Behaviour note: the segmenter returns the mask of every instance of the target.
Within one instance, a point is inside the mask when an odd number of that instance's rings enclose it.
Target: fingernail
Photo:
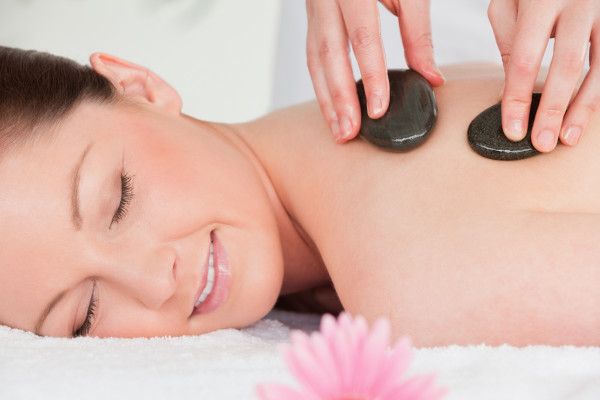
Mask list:
[[[438,65],[434,66],[434,71],[442,78],[445,83],[446,79],[442,72],[437,66]]]
[[[330,124],[330,128],[334,137],[335,140],[337,141],[341,139],[340,126],[337,120],[333,120]]]
[[[539,133],[537,143],[540,150],[545,151],[550,151],[554,148],[555,144],[555,139],[554,132],[550,130],[546,129],[544,129]]]
[[[369,116],[373,119],[375,119],[379,117],[381,115],[379,115],[382,111],[382,102],[380,97],[376,95],[370,97],[368,102],[369,110]]]
[[[581,131],[579,127],[576,127],[572,126],[568,128],[567,128],[564,134],[563,138],[567,145],[576,145],[581,134]]]
[[[340,135],[342,139],[346,138],[350,135],[352,130],[352,126],[351,122],[348,117],[344,116],[341,116],[339,125],[340,127]]]
[[[522,137],[523,131],[523,124],[521,120],[516,119],[511,121],[510,122],[508,126],[509,130],[509,136],[515,140],[517,140]]]
[[[424,73],[425,75],[431,79],[440,78],[443,80],[442,84],[446,82],[446,79],[442,72],[436,67],[438,66],[434,66],[432,69],[425,72]]]

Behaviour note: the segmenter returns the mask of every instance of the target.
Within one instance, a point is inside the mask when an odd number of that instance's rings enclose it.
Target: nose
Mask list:
[[[149,309],[158,309],[176,293],[176,281],[175,277],[176,259],[176,253],[173,248],[163,247],[152,251],[129,251],[117,260],[110,269],[112,272],[109,278],[118,285],[128,294],[136,299]]]

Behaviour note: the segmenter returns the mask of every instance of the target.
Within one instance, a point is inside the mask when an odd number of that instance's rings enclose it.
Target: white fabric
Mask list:
[[[102,339],[88,338],[68,339],[37,337],[31,333],[0,327],[0,399],[7,399],[208,399],[254,399],[254,385],[264,382],[278,382],[298,385],[287,370],[279,354],[280,345],[287,342],[291,327],[309,331],[317,329],[319,318],[313,315],[274,312],[254,325],[242,330],[229,329],[192,337],[140,339]],[[521,349],[505,346],[495,348],[481,345],[468,347],[455,346],[418,350],[409,374],[436,372],[439,384],[449,389],[446,400],[483,399],[564,400],[600,398],[600,348],[586,348],[533,346]]]

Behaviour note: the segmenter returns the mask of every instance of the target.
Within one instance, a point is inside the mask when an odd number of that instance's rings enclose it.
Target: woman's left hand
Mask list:
[[[555,37],[554,52],[532,131],[533,146],[544,153],[553,150],[559,137],[564,144],[575,146],[590,119],[600,105],[600,0],[492,0],[487,12],[502,56],[506,79],[502,105],[502,126],[507,137],[512,140],[524,139],[527,130],[531,96],[545,50],[551,37]],[[590,69],[570,106],[569,102],[575,90],[584,66],[586,52],[590,41]]]

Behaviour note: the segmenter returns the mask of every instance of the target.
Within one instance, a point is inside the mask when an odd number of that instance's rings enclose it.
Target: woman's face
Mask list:
[[[127,337],[198,334],[222,328],[245,326],[262,317],[273,305],[279,292],[283,274],[280,243],[270,201],[255,164],[240,148],[232,134],[221,128],[189,119],[146,104],[109,106],[83,103],[52,133],[42,134],[38,141],[6,154],[0,163],[0,323],[50,336],[79,335]],[[209,282],[214,271],[214,285]]]

